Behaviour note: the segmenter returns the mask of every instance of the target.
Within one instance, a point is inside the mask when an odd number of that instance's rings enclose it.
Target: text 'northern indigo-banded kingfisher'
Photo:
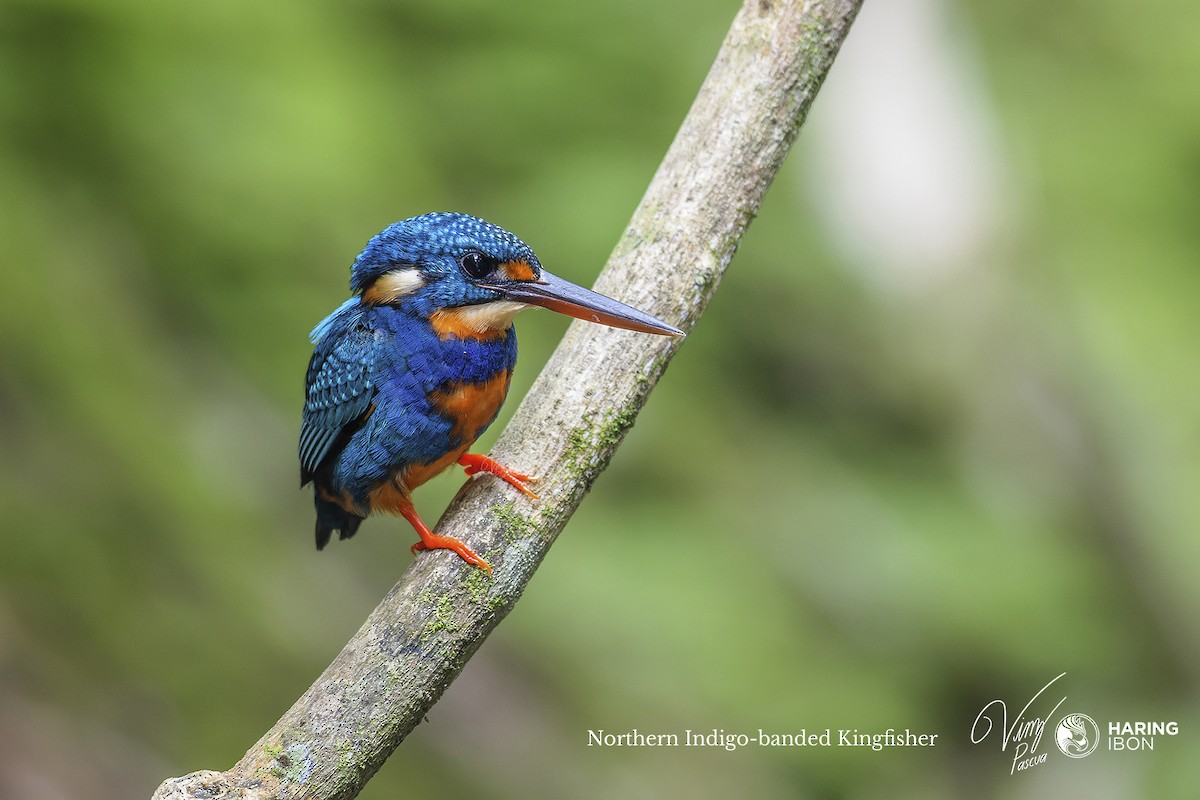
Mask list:
[[[336,530],[342,540],[353,536],[368,513],[400,514],[412,524],[421,539],[411,550],[450,549],[471,564],[490,570],[489,564],[458,539],[434,534],[417,515],[411,500],[411,491],[456,462],[470,475],[491,472],[530,497],[529,478],[469,449],[495,418],[506,396],[518,350],[512,320],[519,311],[535,305],[601,324],[655,334],[681,335],[683,331],[631,307],[545,272],[531,248],[507,230],[475,217],[456,213],[431,213],[396,222],[371,239],[352,265],[350,287],[355,295],[314,328],[310,336],[315,349],[308,367],[300,443],[301,485],[313,482],[316,513],[316,546],[322,550]]]

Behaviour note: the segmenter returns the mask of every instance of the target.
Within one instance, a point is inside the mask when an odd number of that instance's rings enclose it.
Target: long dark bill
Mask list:
[[[539,306],[573,317],[614,327],[648,333],[679,336],[683,331],[635,308],[567,281],[543,270],[538,281],[517,281],[500,283],[478,284],[503,293],[507,299]]]

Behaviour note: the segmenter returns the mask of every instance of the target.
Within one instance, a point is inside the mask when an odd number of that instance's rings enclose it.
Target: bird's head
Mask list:
[[[372,238],[352,266],[351,287],[368,305],[392,305],[430,319],[440,329],[460,335],[484,334],[508,329],[516,313],[530,306],[540,306],[575,317],[611,326],[651,333],[680,335],[682,331],[640,311],[545,272],[532,249],[509,231],[476,217],[455,213],[430,213],[394,223]]]

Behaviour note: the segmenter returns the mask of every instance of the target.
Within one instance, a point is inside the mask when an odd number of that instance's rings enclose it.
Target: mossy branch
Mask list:
[[[433,705],[489,633],[512,608],[547,551],[613,453],[680,344],[680,340],[625,332],[579,322],[572,325],[497,443],[492,455],[519,471],[539,475],[540,501],[531,502],[496,480],[469,481],[441,519],[437,530],[462,537],[493,565],[492,575],[468,566],[450,552],[420,554],[329,667],[282,718],[227,772],[199,772],[164,782],[154,800],[193,798],[353,798]],[[690,331],[703,312],[797,134],[862,0],[750,1],[741,9],[689,114],[595,287]]]

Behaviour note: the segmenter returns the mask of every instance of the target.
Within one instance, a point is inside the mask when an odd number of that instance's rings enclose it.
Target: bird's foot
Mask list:
[[[516,472],[485,455],[467,453],[458,458],[458,463],[464,467],[467,475],[472,476],[482,473],[488,473],[496,476],[504,480],[528,497],[535,500],[539,497],[528,488],[527,484],[536,482],[537,478]]]
[[[413,554],[423,551],[437,549],[447,549],[453,551],[469,564],[480,567],[490,574],[491,568],[487,561],[482,558],[461,541],[455,538],[430,533],[426,536],[422,535],[421,541],[414,543],[410,549]]]
[[[453,551],[469,564],[479,567],[491,574],[491,568],[488,562],[461,541],[452,537],[439,535],[432,532],[419,516],[409,500],[405,499],[396,507],[401,515],[408,520],[420,537],[420,541],[410,547],[412,554],[427,550],[446,549]]]

